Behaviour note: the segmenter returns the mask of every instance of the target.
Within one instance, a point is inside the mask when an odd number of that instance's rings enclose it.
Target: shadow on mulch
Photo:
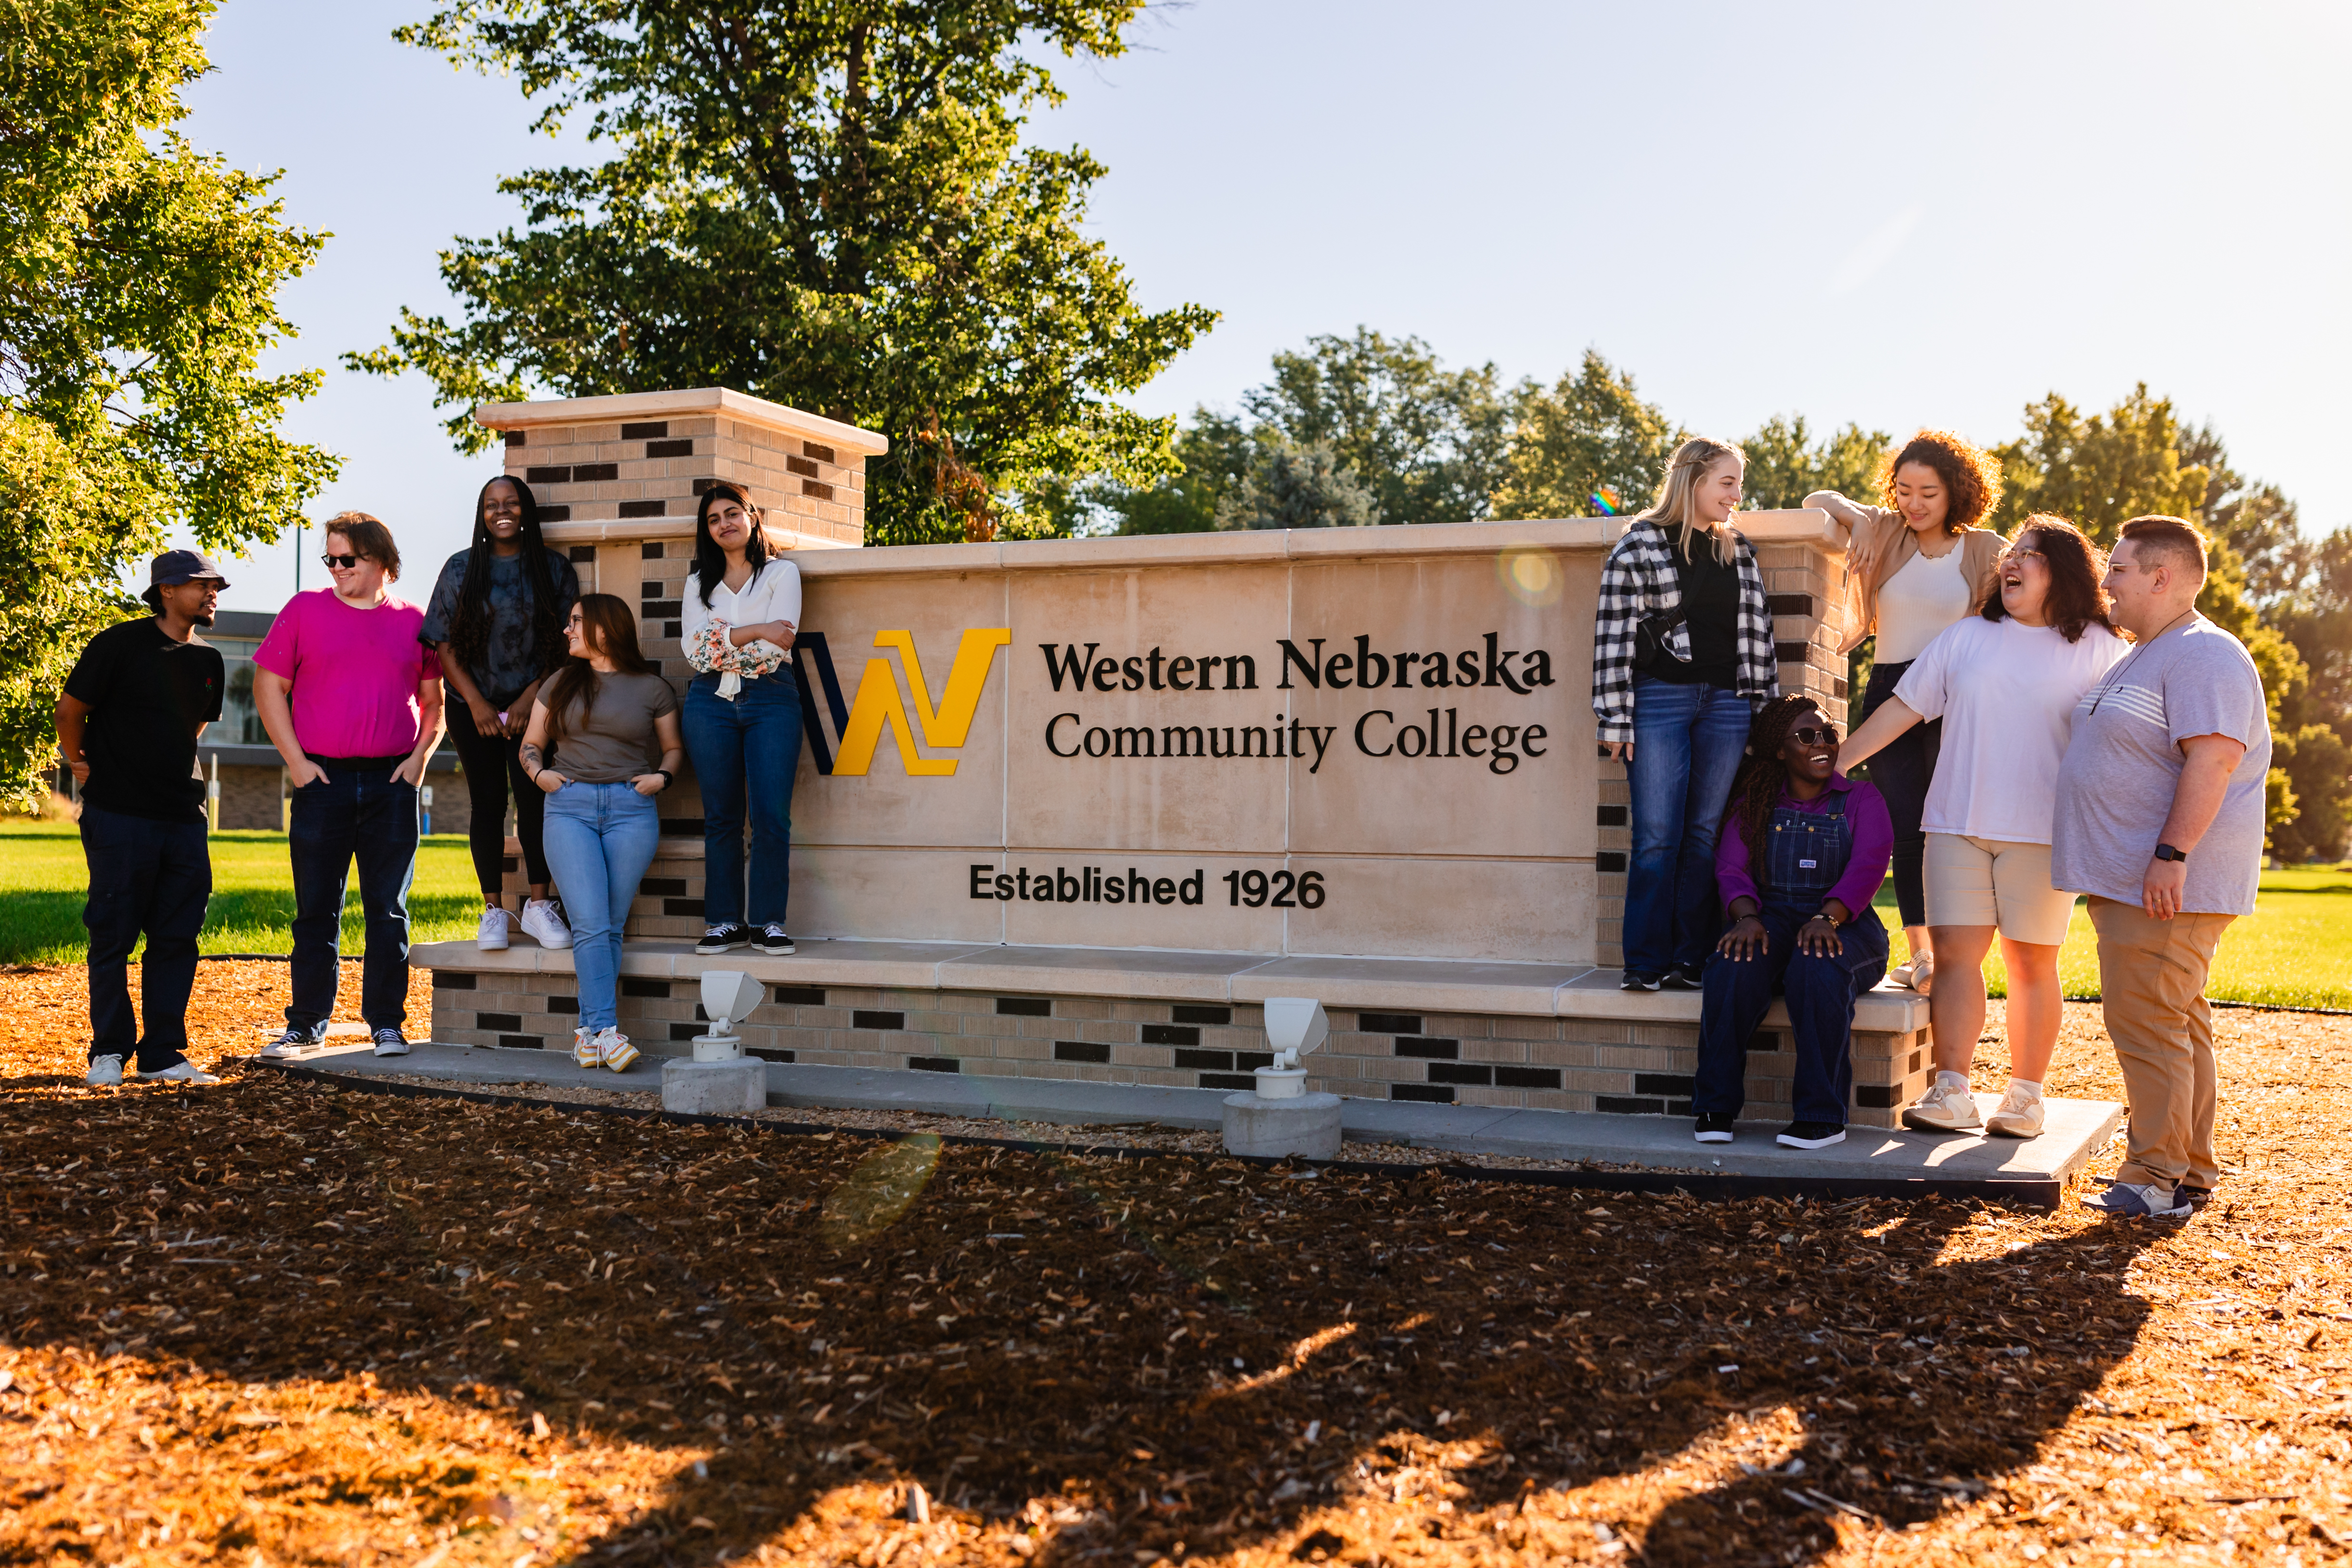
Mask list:
[[[819,1521],[840,1488],[923,1486],[941,1515],[991,1528],[951,1550],[961,1561],[1054,1562],[1283,1546],[1302,1561],[1443,1552],[1465,1514],[1615,1478],[1675,1470],[1675,1458],[1774,1412],[1789,1435],[1747,1470],[1723,1462],[1631,1523],[1644,1563],[1803,1562],[1833,1547],[1838,1511],[1905,1524],[2023,1464],[2131,1350],[2147,1309],[2124,1285],[2147,1228],[2098,1226],[1984,1258],[1943,1258],[1947,1242],[1985,1212],[1979,1204],[1696,1200],[1273,1170],[1180,1159],[1069,1156],[765,1133],[348,1094],[255,1075],[212,1090],[0,1104],[5,1257],[38,1267],[0,1280],[0,1318],[13,1344],[175,1359],[249,1386],[373,1372],[378,1386],[474,1410],[579,1468],[600,1445],[674,1453],[664,1494],[557,1561],[642,1563],[743,1555]],[[478,1505],[478,1475],[418,1446],[359,1462],[265,1469],[250,1484],[272,1506],[404,1498],[428,1523]],[[838,1550],[876,1552],[892,1520],[870,1507]],[[211,1540],[224,1552],[256,1544],[243,1524]],[[190,1415],[190,1440],[226,1437]]]

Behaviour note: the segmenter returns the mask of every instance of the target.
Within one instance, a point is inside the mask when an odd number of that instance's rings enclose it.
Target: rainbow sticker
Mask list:
[[[1602,486],[1592,490],[1589,498],[1591,503],[1601,514],[1613,516],[1619,513],[1621,503],[1619,493],[1612,487]]]

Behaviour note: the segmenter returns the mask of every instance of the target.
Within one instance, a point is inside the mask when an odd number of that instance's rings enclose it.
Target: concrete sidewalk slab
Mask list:
[[[2048,1100],[2045,1131],[2032,1140],[1853,1128],[1843,1143],[1813,1152],[1781,1148],[1773,1142],[1774,1123],[1742,1124],[1730,1145],[1697,1145],[1687,1119],[1439,1104],[1349,1098],[1342,1100],[1344,1133],[1357,1145],[1349,1157],[1374,1157],[1365,1144],[1394,1144],[1465,1155],[1572,1162],[1809,1182],[1919,1182],[1925,1187],[2014,1183],[2047,1187],[2079,1172],[2123,1122],[2124,1108],[2116,1102]],[[886,1110],[1021,1122],[1104,1126],[1151,1124],[1182,1130],[1218,1130],[1227,1090],[768,1063],[767,1100],[770,1106]],[[563,1052],[447,1047],[420,1041],[407,1057],[376,1058],[364,1045],[322,1050],[290,1065],[359,1078],[404,1074],[458,1084],[528,1083],[608,1089],[658,1091],[658,1058],[646,1058],[628,1074],[579,1067]],[[1979,1110],[1990,1113],[1999,1097],[1979,1095]]]

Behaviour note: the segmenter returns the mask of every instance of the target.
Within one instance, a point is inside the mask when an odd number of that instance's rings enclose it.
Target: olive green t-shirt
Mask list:
[[[570,780],[586,783],[622,783],[658,768],[663,749],[654,731],[657,717],[678,710],[677,698],[667,680],[657,675],[616,673],[595,676],[593,699],[584,702],[577,698],[566,705],[562,731],[547,764]]]

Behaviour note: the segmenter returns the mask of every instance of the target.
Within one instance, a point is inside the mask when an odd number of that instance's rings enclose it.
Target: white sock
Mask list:
[[[1939,1089],[1953,1089],[1962,1092],[1968,1092],[1969,1079],[1966,1073],[1949,1070],[1938,1070],[1936,1088]]]
[[[2009,1087],[2012,1089],[2021,1089],[2028,1091],[2031,1098],[2037,1100],[2042,1098],[2042,1084],[2039,1081],[2011,1077],[2009,1081]]]

